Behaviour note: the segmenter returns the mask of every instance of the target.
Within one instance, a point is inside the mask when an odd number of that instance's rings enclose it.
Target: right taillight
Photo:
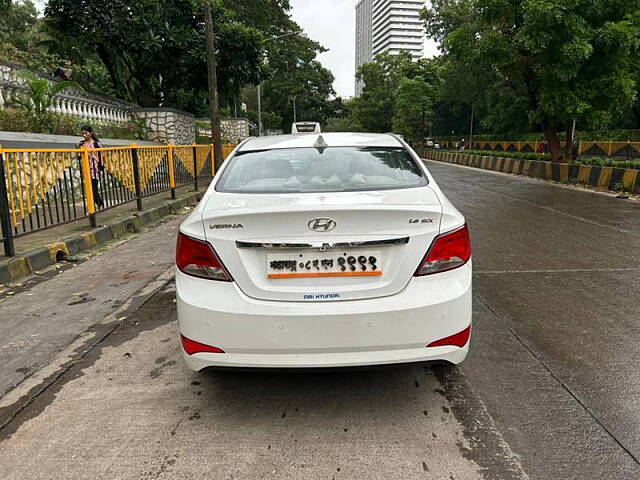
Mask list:
[[[471,331],[471,325],[462,331],[455,334],[432,342],[427,345],[427,347],[446,346],[456,346],[461,348],[465,346],[468,342],[470,337]]]
[[[471,248],[469,235],[466,223],[464,226],[453,231],[445,233],[436,237],[416,272],[414,276],[419,276],[442,272],[457,268],[465,264],[471,258]]]
[[[180,271],[188,275],[207,279],[223,281],[232,281],[231,277],[218,257],[213,248],[209,243],[178,233],[176,252],[176,265]]]

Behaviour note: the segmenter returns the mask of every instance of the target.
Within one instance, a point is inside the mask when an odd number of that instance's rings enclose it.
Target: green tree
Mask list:
[[[246,25],[256,29],[262,32],[266,35],[277,35],[284,31],[298,29],[297,25],[290,18],[288,14],[291,7],[289,0],[223,0],[222,4],[226,9],[235,13],[235,17],[240,20]]]
[[[387,53],[379,54],[374,61],[363,64],[359,69],[356,75],[364,84],[362,95],[352,101],[352,111],[353,123],[359,130],[375,132],[388,132],[393,130],[395,126],[402,124],[402,128],[408,128],[401,118],[409,113],[406,106],[407,95],[403,97],[401,104],[405,110],[397,119],[397,125],[393,122],[396,112],[396,97],[398,90],[405,80],[414,80],[421,85],[435,85],[438,80],[438,74],[435,62],[425,59],[414,62],[408,52],[403,52],[397,56]],[[425,108],[424,126],[428,125],[430,112]],[[416,83],[407,83],[404,88],[408,89]],[[420,92],[420,97],[417,101],[422,102],[424,92]],[[418,126],[422,126],[422,112]],[[433,87],[427,90],[433,93]]]
[[[285,132],[290,131],[293,120],[294,101],[296,109],[296,119],[314,121],[325,123],[327,118],[333,116],[332,105],[330,99],[335,93],[332,86],[334,78],[331,72],[327,69],[316,59],[317,55],[326,50],[318,43],[299,34],[265,42],[267,63],[265,67],[265,79],[262,85],[264,110],[277,113],[282,119],[280,127]],[[296,24],[290,24],[291,31],[299,30]]]
[[[262,124],[264,130],[282,130],[282,117],[277,113],[269,111],[262,111]],[[258,135],[257,129],[258,119],[257,110],[251,110],[247,112],[247,116],[252,123],[256,126],[255,135]]]
[[[299,32],[300,28],[289,16],[290,5],[289,0],[143,0],[133,3],[123,0],[86,0],[79,2],[72,0],[49,0],[45,13],[45,25],[55,41],[49,48],[81,65],[77,70],[83,81],[89,80],[98,60],[108,73],[109,85],[99,86],[127,100],[147,106],[172,106],[203,115],[207,112],[207,76],[204,27],[201,8],[203,1],[212,2],[216,37],[218,85],[221,109],[236,113],[247,85],[264,84],[263,110],[274,114],[270,121],[280,118],[280,126],[288,130],[292,121],[294,101],[300,118],[311,118],[321,121],[333,115],[331,100],[333,75],[316,60],[318,53],[325,50],[316,42],[299,36],[291,36],[275,41],[265,41],[289,33]],[[104,77],[96,74],[96,80],[102,85]],[[262,62],[265,57],[269,60],[267,66]]]
[[[354,99],[352,107],[354,123],[363,131],[374,132],[388,132],[392,130],[391,120],[394,114],[394,101],[393,97],[394,85],[383,65],[378,61],[362,64],[357,73],[357,78],[364,83],[363,91],[360,97]]]
[[[6,1],[4,6],[0,6],[0,59],[19,65],[32,71],[50,75],[55,73],[59,67],[69,67],[68,61],[59,54],[64,53],[52,39],[47,35],[43,26],[43,20],[40,16],[32,0]],[[108,94],[115,94],[107,72],[104,66],[96,57],[90,58],[84,57],[81,64],[73,65],[73,78],[80,84],[90,85],[92,89]]]
[[[106,67],[117,95],[124,99],[148,106],[166,105],[181,108],[200,107],[200,113],[206,112],[206,60],[204,24],[200,0],[141,0],[137,2],[122,0],[88,0],[81,2],[70,0],[50,0],[45,11],[45,19],[48,30],[57,42],[61,51],[79,61],[97,56]],[[233,97],[244,83],[256,82],[260,71],[261,45],[262,34],[257,29],[246,25],[231,9],[226,8],[224,2],[216,0],[214,11],[217,38],[219,87],[222,97]],[[261,4],[277,4],[272,1],[263,0]],[[238,6],[248,3],[239,1]]]
[[[573,119],[589,129],[608,124],[613,116],[627,108],[635,97],[637,80],[640,69],[640,0],[613,2],[602,0],[543,0],[434,0],[424,13],[428,34],[440,41],[442,50],[461,73],[471,65],[481,66],[492,74],[493,81],[479,86],[494,90],[493,105],[500,105],[497,99],[520,98],[526,102],[529,121],[540,124],[551,149],[554,161],[563,157],[558,131],[570,130]],[[565,145],[566,156],[570,145]]]
[[[427,123],[432,105],[433,101],[433,88],[421,77],[412,79],[402,78],[395,94],[395,113],[392,120],[393,128],[394,132],[404,135],[408,140],[415,141],[419,141],[423,140],[427,131]]]
[[[38,28],[39,24],[38,13],[34,3],[30,0],[14,1],[6,0],[0,3],[0,43],[10,44],[21,50],[27,50],[36,48],[38,44],[43,38]]]

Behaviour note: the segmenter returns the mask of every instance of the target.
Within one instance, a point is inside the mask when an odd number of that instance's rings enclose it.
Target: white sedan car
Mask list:
[[[207,367],[297,368],[362,366],[443,360],[457,365],[467,356],[471,329],[472,271],[469,235],[463,216],[447,200],[413,149],[391,134],[325,133],[251,138],[239,145],[224,163],[198,207],[181,225],[177,241],[176,272],[178,322],[184,359],[195,372]]]

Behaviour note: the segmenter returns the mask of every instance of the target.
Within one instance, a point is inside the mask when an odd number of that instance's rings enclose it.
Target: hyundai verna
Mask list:
[[[182,223],[177,241],[176,272],[178,322],[183,355],[189,367],[196,371],[207,367],[298,368],[360,366],[443,360],[455,364],[464,360],[468,350],[471,328],[472,271],[469,235],[463,216],[447,200],[416,153],[400,139],[389,134],[327,133],[252,138],[240,144],[224,163],[196,210]]]

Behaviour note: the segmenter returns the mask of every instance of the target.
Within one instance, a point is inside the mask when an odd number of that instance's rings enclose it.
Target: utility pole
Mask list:
[[[293,99],[293,122],[296,123],[297,121],[296,104],[296,96],[294,96]]]
[[[216,173],[224,161],[222,149],[219,104],[219,98],[217,86],[217,76],[213,24],[211,8],[211,4],[209,0],[205,0],[204,8],[207,44],[207,60],[208,80],[212,141],[214,145],[214,163]]]
[[[474,113],[474,108],[472,104],[471,110],[470,129],[469,148],[472,149],[473,139],[473,133]]]
[[[261,83],[259,82],[257,86],[257,94],[258,116],[258,136],[262,136],[262,116],[261,109],[262,111],[261,104]]]

